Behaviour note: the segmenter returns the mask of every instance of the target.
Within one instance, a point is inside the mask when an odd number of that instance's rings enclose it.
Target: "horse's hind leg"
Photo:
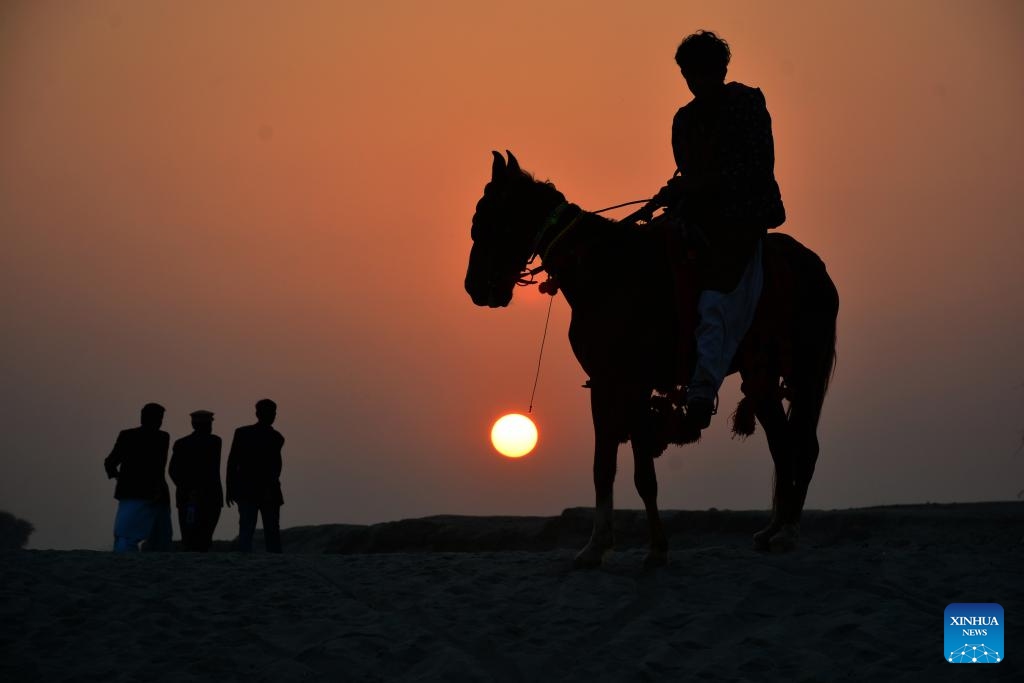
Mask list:
[[[796,477],[790,427],[781,400],[776,395],[759,399],[755,408],[755,413],[765,432],[774,466],[772,513],[768,526],[754,534],[753,541],[755,550],[761,551],[789,549],[791,538],[794,545],[793,529],[786,529],[794,499],[794,482]]]
[[[812,293],[805,301],[808,308],[803,319],[796,325],[794,351],[794,367],[786,381],[790,391],[791,402],[788,414],[789,436],[793,455],[792,492],[784,517],[784,529],[791,529],[797,532],[808,490],[815,468],[819,453],[817,430],[824,402],[835,366],[836,324],[839,303],[837,291],[825,272],[821,270],[816,284],[805,291]],[[771,540],[774,546],[778,534]]]
[[[819,454],[819,444],[816,433],[822,404],[822,400],[798,384],[793,389],[793,399],[786,421],[786,446],[782,468],[776,460],[776,480],[775,487],[778,503],[775,507],[779,517],[779,529],[767,539],[772,551],[785,551],[794,549],[798,542],[801,517],[809,487]]]
[[[824,292],[823,296],[832,296],[825,303],[825,308],[821,315],[824,321],[817,330],[818,334],[812,338],[805,336],[801,345],[797,349],[796,357],[801,361],[796,368],[789,384],[792,398],[788,416],[788,423],[793,455],[793,483],[792,498],[786,512],[785,523],[794,529],[798,529],[808,490],[819,454],[819,443],[817,437],[817,429],[835,361],[835,323],[838,301],[835,289]]]
[[[794,485],[792,505],[788,511],[790,523],[799,524],[810,482],[813,476],[820,449],[816,433],[820,411],[820,406],[806,406],[796,402],[790,411],[789,424],[791,437],[793,441],[794,461]]]
[[[616,463],[621,423],[621,405],[615,392],[595,383],[591,390],[592,413],[595,433],[595,447],[593,469],[593,478],[595,490],[595,512],[592,534],[587,544],[575,557],[574,564],[577,568],[592,568],[600,565],[607,554],[612,550],[614,545],[613,524],[613,488],[616,471]]]

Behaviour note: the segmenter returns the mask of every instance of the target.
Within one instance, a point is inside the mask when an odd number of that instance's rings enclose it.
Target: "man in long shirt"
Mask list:
[[[212,433],[213,413],[204,409],[190,413],[193,433],[174,442],[169,467],[169,474],[176,487],[176,498],[183,549],[187,551],[208,552],[223,505],[223,489],[221,484],[220,471],[222,441],[220,437]]]
[[[111,453],[103,462],[108,478],[117,479],[114,496],[119,501],[114,526],[114,552],[138,552],[140,543],[146,541],[146,549],[165,550],[170,548],[172,534],[169,490],[165,477],[169,443],[169,433],[160,430],[165,409],[157,403],[148,403],[141,410],[141,426],[121,431]]]
[[[226,501],[229,507],[237,501],[239,510],[239,551],[250,552],[258,515],[262,517],[266,550],[275,553],[281,553],[280,526],[280,508],[283,503],[280,481],[284,437],[272,427],[276,417],[277,405],[271,399],[262,399],[256,403],[257,424],[240,427],[235,431],[228,459],[226,481],[227,486]]]
[[[686,279],[686,269],[696,270],[699,299],[697,305],[696,364],[686,390],[687,422],[697,430],[708,427],[717,395],[739,344],[753,320],[763,282],[762,243],[768,229],[777,227],[785,221],[785,211],[774,173],[774,148],[770,116],[761,90],[736,82],[724,82],[731,53],[727,43],[712,32],[700,31],[684,39],[676,51],[676,61],[694,99],[676,112],[672,127],[672,145],[678,173],[636,217],[648,219],[653,211],[664,206],[672,237],[679,241],[678,231],[684,231],[685,248],[676,249],[677,280]],[[686,308],[692,301],[680,301],[680,320],[693,322]],[[690,329],[683,329],[684,349],[690,346]]]

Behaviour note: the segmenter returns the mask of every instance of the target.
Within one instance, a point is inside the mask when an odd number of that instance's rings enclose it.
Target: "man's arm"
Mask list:
[[[235,500],[238,475],[237,470],[241,457],[240,454],[242,437],[240,439],[241,427],[234,432],[228,458],[226,470],[226,492],[225,501],[227,506],[231,507]]]
[[[215,446],[212,450],[214,456],[215,466],[213,470],[216,475],[217,481],[221,481],[222,445],[222,440],[219,436],[213,435],[213,441]]]
[[[168,473],[175,486],[180,488],[182,484],[181,482],[182,474],[181,470],[183,466],[180,446],[183,440],[179,439],[174,443],[168,469]]]
[[[120,432],[114,446],[111,452],[104,461],[104,467],[108,477],[112,479],[119,477],[119,468],[123,461],[125,449],[124,438],[124,432]]]
[[[687,107],[682,107],[673,118],[671,133],[671,144],[677,168],[674,174],[656,196],[661,206],[673,207],[691,197],[707,191],[714,184],[713,179],[709,177],[709,152],[707,134],[699,139],[693,132],[695,124],[693,120],[695,114]]]
[[[648,217],[660,208],[676,208],[688,198],[705,190],[708,185],[708,179],[703,177],[697,172],[701,169],[695,168],[691,157],[696,153],[692,148],[693,142],[689,138],[689,128],[693,124],[687,120],[691,115],[685,107],[679,110],[673,118],[671,134],[671,141],[674,159],[677,165],[676,171],[650,201],[637,213]]]
[[[692,192],[694,184],[690,178],[677,174],[670,178],[666,183],[659,191],[648,205],[655,208],[672,207],[684,200],[687,193]]]
[[[161,469],[166,468],[168,461],[168,455],[170,448],[170,441],[169,434],[164,431],[160,431],[161,441]]]
[[[278,434],[279,440],[273,455],[271,464],[273,475],[275,480],[279,480],[283,466],[282,455],[282,451],[284,443],[284,437]]]

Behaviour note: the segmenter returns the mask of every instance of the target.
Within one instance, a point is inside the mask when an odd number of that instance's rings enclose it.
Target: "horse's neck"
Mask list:
[[[548,260],[545,266],[550,274],[556,278],[568,301],[573,306],[585,300],[588,295],[593,293],[593,284],[605,275],[610,278],[616,277],[616,270],[621,268],[618,258],[622,252],[616,245],[621,245],[625,236],[616,234],[623,229],[613,222],[595,214],[583,211],[573,218],[575,222],[570,225],[561,226],[563,231],[553,231],[543,239],[541,251],[547,254]]]

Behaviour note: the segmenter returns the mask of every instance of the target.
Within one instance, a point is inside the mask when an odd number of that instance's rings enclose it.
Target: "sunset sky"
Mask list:
[[[115,503],[102,464],[119,430],[137,425],[140,406],[151,400],[167,406],[164,426],[174,440],[190,432],[189,411],[211,409],[226,450],[235,427],[253,422],[254,401],[267,396],[279,403],[278,429],[285,435],[282,524],[364,523],[435,514],[549,514],[592,503],[590,402],[566,338],[569,307],[557,298],[535,408],[541,442],[525,459],[505,460],[489,447],[490,424],[503,412],[527,408],[548,298],[523,289],[507,310],[477,309],[463,290],[471,215],[490,173],[491,149],[512,149],[523,165],[589,210],[653,194],[673,171],[669,126],[676,109],[691,99],[672,59],[680,38],[700,28],[718,31],[733,47],[729,78],[762,88],[773,118],[778,177],[789,217],[784,229],[822,256],[840,290],[838,368],[819,429],[822,450],[807,507],[1013,499],[1024,486],[1024,163],[1024,3],[1007,1],[623,2],[588,0],[329,2],[23,2],[0,7],[0,311],[3,321],[0,508],[34,523],[33,548],[109,548]],[[761,429],[745,443],[730,439],[725,418],[737,401],[738,379],[731,377],[722,392],[723,410],[699,446],[670,450],[658,463],[661,507],[763,509],[770,505],[771,462]],[[640,507],[625,446],[615,491],[618,507]],[[235,537],[235,509],[223,514],[216,537]]]

